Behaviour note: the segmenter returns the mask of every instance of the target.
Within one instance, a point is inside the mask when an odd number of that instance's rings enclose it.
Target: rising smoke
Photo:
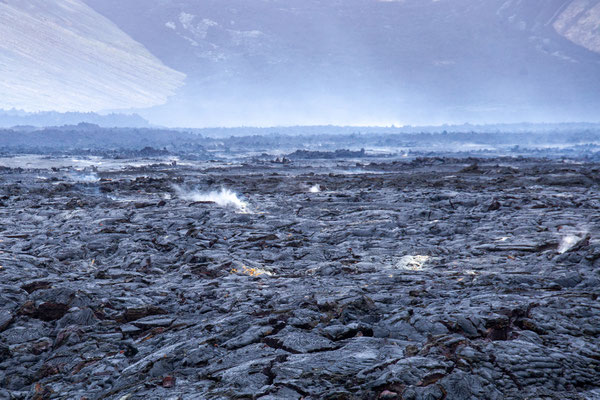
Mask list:
[[[240,199],[237,194],[229,189],[223,188],[219,191],[204,192],[196,190],[190,190],[177,186],[176,185],[175,190],[179,198],[190,201],[199,202],[211,202],[223,207],[236,209],[239,212],[246,213],[250,213],[248,203]]]

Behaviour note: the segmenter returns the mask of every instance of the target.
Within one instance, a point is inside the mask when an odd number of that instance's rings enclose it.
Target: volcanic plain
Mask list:
[[[194,162],[163,160],[110,163],[67,159],[1,167],[0,171],[0,399],[413,399],[600,399],[600,163],[522,158],[459,159],[435,157],[414,159],[361,159]]]

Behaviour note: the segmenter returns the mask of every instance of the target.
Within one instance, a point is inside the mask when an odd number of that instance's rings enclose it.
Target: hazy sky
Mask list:
[[[600,0],[587,1],[541,0],[520,1],[490,0],[387,1],[365,0],[324,1],[310,0],[173,0],[5,0],[0,7],[0,74],[0,108],[15,108],[28,110],[89,111],[125,110],[139,112],[154,123],[172,126],[254,126],[311,124],[374,125],[597,120],[600,97]]]

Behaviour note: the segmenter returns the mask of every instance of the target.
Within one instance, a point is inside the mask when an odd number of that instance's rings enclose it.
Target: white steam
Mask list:
[[[228,189],[223,188],[219,191],[203,192],[192,190],[186,190],[176,186],[176,190],[179,198],[190,201],[199,202],[212,202],[222,207],[229,207],[234,208],[244,213],[248,213],[249,211],[248,203],[241,200],[236,193]]]
[[[80,183],[91,183],[99,181],[100,178],[94,173],[90,173],[88,174],[71,174],[70,177],[72,181]]]
[[[588,231],[578,231],[570,230],[564,234],[561,239],[557,250],[559,254],[562,254],[569,251],[583,241],[587,237]]]
[[[562,254],[566,252],[572,248],[580,239],[578,236],[572,235],[567,235],[561,239],[558,249],[558,254]]]
[[[422,270],[425,264],[430,260],[430,256],[417,255],[413,256],[411,255],[407,255],[399,259],[396,264],[396,268],[405,270],[418,271]]]

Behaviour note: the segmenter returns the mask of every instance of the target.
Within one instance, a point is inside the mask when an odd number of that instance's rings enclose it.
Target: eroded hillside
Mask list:
[[[109,20],[99,14],[79,0],[33,0],[29,1],[7,0],[0,3],[0,71],[2,75],[0,82],[0,108],[16,108],[31,111],[50,110],[65,111],[74,110],[85,111],[134,107],[146,107],[164,103],[167,99],[182,83],[184,75],[167,67],[143,46],[132,39]]]
[[[559,16],[556,20],[553,25],[557,32],[573,42],[592,51],[600,53],[600,1],[596,0],[575,0],[570,3]]]

